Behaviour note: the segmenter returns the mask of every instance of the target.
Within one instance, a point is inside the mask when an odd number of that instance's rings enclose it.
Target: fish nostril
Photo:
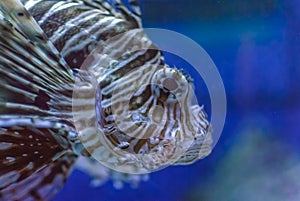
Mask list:
[[[166,78],[163,82],[163,84],[162,82],[164,88],[170,91],[173,91],[177,89],[178,87],[178,85],[175,79],[173,78]]]

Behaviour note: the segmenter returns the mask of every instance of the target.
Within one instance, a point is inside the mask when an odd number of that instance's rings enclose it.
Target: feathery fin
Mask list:
[[[22,119],[8,119],[0,118],[0,125],[0,200],[24,200],[28,196],[32,196],[32,200],[44,200],[48,196],[52,196],[62,185],[68,174],[70,169],[76,158],[70,147],[72,146],[67,138],[69,135],[69,131],[66,126],[59,123],[46,120]]]
[[[0,10],[3,14],[6,19],[15,27],[20,31],[32,42],[36,45],[43,49],[44,51],[46,50],[49,54],[53,54],[54,57],[60,58],[59,53],[53,45],[48,40],[46,36],[40,27],[30,14],[25,8],[23,4],[20,1],[16,0],[2,0],[0,4]],[[47,51],[50,50],[52,51]]]
[[[45,39],[43,32],[39,30],[38,26],[32,17],[25,17],[29,15],[20,2],[4,0],[0,2],[0,8],[1,12],[0,19],[0,74],[1,78],[0,83],[0,114],[10,114],[14,115],[18,114],[23,115],[60,116],[71,112],[71,108],[72,88],[74,80],[71,70],[63,59],[57,52],[52,43]],[[23,12],[18,12],[19,8]],[[42,37],[32,37],[38,35]],[[6,12],[12,12],[9,14]]]
[[[72,168],[71,168],[75,161],[76,156],[70,153],[65,153],[64,155],[52,163],[33,174],[28,177],[20,182],[11,185],[4,189],[0,189],[0,200],[25,200],[42,201],[51,200],[56,193],[61,189],[65,181],[70,173]],[[19,175],[13,172],[9,177],[13,178]]]

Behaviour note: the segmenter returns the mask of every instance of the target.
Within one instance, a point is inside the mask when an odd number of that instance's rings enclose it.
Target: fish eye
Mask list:
[[[178,85],[176,81],[173,77],[171,78],[167,77],[169,78],[164,79],[162,83],[163,88],[169,90],[169,91],[176,90],[178,87]]]
[[[188,80],[187,80],[185,75],[179,70],[167,67],[165,67],[159,70],[153,75],[151,85],[152,83],[152,91],[157,97],[162,96],[162,93],[167,94],[166,102],[170,103],[174,103],[181,100],[186,96],[188,87]]]

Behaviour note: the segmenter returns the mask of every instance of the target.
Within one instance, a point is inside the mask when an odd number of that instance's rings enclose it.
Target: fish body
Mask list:
[[[187,75],[180,70],[170,68],[165,62],[161,52],[142,31],[141,14],[136,0],[130,1],[126,7],[122,1],[82,0],[49,1],[37,0],[2,0],[0,4],[0,159],[0,200],[49,200],[62,186],[78,157],[84,157],[99,160],[110,168],[122,167],[126,173],[145,173],[164,167],[170,163],[179,165],[192,163],[210,153],[211,149],[210,126],[203,108],[197,105],[191,105],[190,100],[193,89],[191,81]],[[91,84],[91,75],[96,82]],[[78,87],[84,85],[92,87]]]

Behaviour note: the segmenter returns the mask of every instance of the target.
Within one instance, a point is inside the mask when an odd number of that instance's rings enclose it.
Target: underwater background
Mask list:
[[[74,170],[63,189],[55,196],[54,201],[66,200],[79,201],[85,200],[92,201],[220,201],[259,201],[264,200],[277,201],[300,201],[300,193],[300,82],[300,0],[294,0],[226,0],[140,0],[143,13],[143,23],[145,28],[161,28],[173,30],[189,37],[202,46],[208,53],[216,65],[224,82],[227,98],[227,114],[225,126],[222,134],[212,153],[208,157],[188,166],[174,166],[152,173],[147,181],[142,181],[136,189],[125,184],[122,189],[115,189],[113,183],[109,181],[102,186],[94,188],[90,186],[91,178],[78,170]],[[184,68],[188,68],[186,63],[173,55],[165,54],[167,63]],[[199,103],[204,104],[210,114],[210,102],[207,90],[203,84],[203,93],[199,94],[198,99]]]

